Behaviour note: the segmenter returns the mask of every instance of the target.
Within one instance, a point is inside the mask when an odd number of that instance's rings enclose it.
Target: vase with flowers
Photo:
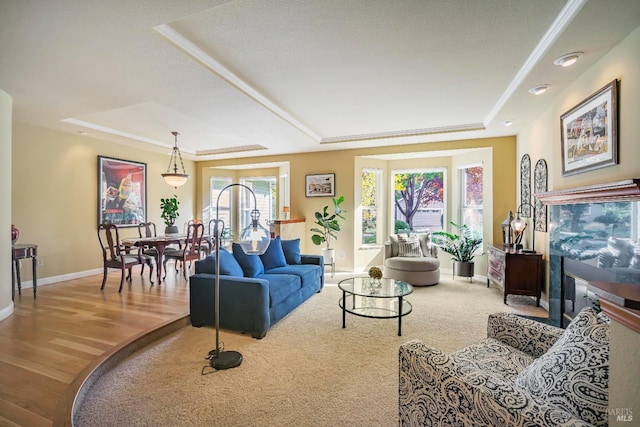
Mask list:
[[[368,274],[370,278],[370,284],[377,287],[381,286],[381,280],[383,276],[382,270],[378,267],[377,266],[373,266],[368,270]]]

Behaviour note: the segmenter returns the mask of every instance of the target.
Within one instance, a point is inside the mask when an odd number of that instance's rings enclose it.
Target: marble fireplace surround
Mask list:
[[[623,181],[534,194],[536,198],[550,208],[549,241],[549,323],[559,326],[567,325],[567,316],[565,310],[567,301],[585,299],[578,295],[571,295],[571,287],[564,284],[571,283],[574,277],[587,284],[588,289],[596,294],[604,313],[640,334],[640,242],[634,226],[606,222],[600,218],[606,210],[613,207],[637,217],[640,209],[640,178]],[[625,244],[626,252],[611,249],[612,244]],[[640,226],[640,217],[635,226]],[[605,223],[597,224],[598,220]]]

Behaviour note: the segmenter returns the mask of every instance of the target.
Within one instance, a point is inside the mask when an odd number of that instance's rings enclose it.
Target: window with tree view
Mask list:
[[[482,237],[483,231],[483,166],[473,166],[460,169],[462,190],[461,193],[461,212],[462,224],[468,225],[469,229],[480,237]]]
[[[378,223],[379,193],[378,188],[381,173],[379,170],[367,169],[363,169],[362,174],[362,244],[371,245],[378,243]]]
[[[394,197],[394,232],[398,233],[436,231],[443,230],[444,218],[444,170],[427,169],[415,171],[397,171],[393,173]]]

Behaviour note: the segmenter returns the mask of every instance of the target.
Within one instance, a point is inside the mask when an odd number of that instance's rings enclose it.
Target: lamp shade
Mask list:
[[[523,231],[526,225],[526,223],[518,216],[516,219],[511,222],[511,226],[514,231],[519,233]]]
[[[241,231],[240,236],[240,241],[239,243],[245,253],[249,255],[261,255],[265,253],[270,243],[270,234],[266,229],[257,223],[250,225]]]
[[[177,143],[177,136],[180,134],[177,132],[171,132],[174,136],[175,140],[169,164],[166,173],[161,174],[167,184],[172,186],[176,188],[181,186],[185,184],[189,177],[185,170],[182,158]],[[182,173],[179,173],[178,170],[177,161],[179,158],[181,165],[182,169]]]
[[[164,179],[167,184],[176,188],[181,186],[185,184],[187,181],[189,176],[188,174],[170,173],[163,173],[162,175]]]

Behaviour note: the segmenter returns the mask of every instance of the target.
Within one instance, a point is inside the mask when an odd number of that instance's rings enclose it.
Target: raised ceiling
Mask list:
[[[640,24],[640,2],[636,0],[502,0],[480,1],[456,0],[325,0],[149,1],[52,0],[46,1],[2,1],[0,8],[0,88],[14,98],[14,120],[146,149],[165,153],[173,144],[172,131],[180,131],[179,145],[186,158],[203,160],[512,135],[541,113],[561,90]],[[571,51],[585,52],[578,63],[566,69],[553,65],[553,59]],[[540,84],[552,85],[545,95],[533,96],[526,90]],[[502,126],[505,120],[513,120],[512,127]]]

